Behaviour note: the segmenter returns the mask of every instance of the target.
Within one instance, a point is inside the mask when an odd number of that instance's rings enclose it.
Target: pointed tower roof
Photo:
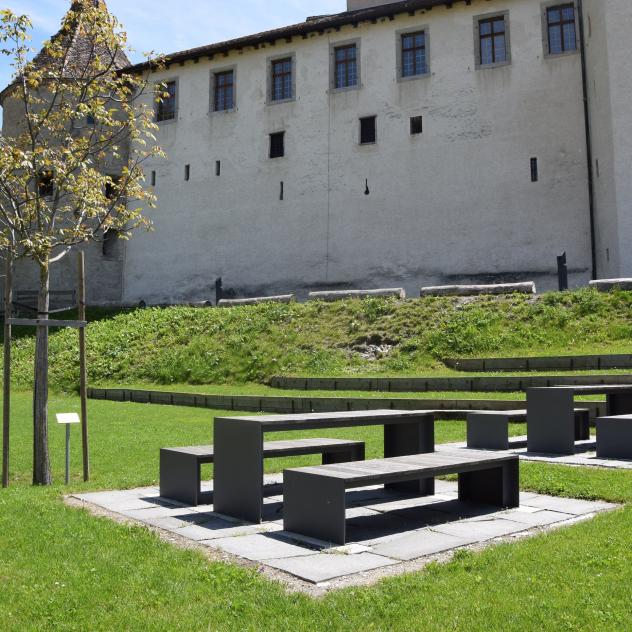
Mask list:
[[[81,12],[91,5],[103,7],[108,10],[104,0],[73,0],[68,13],[64,16],[60,30],[51,38],[51,42],[57,43],[61,41],[63,47],[68,49],[68,54],[64,60],[52,60],[45,46],[34,58],[33,63],[37,66],[42,66],[50,63],[63,65],[63,76],[70,79],[82,75],[86,67],[95,56],[101,58],[107,62],[113,61],[114,69],[119,70],[128,66],[130,62],[124,51],[119,49],[111,50],[103,43],[96,43],[82,30]],[[0,93],[0,103],[16,83],[15,80]]]

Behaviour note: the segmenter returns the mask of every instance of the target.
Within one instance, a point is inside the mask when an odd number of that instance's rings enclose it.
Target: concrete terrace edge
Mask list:
[[[484,392],[519,392],[534,387],[596,385],[605,385],[632,384],[632,375],[584,375],[582,376],[538,376],[504,377],[500,376],[450,377],[404,377],[400,378],[386,377],[366,378],[344,377],[319,378],[276,376],[270,380],[270,386],[274,388],[296,390],[347,391],[396,392],[431,392],[436,391],[457,392],[461,391]]]
[[[177,406],[232,411],[261,412],[277,414],[301,414],[315,412],[332,412],[378,410],[382,409],[399,410],[434,410],[441,411],[441,417],[446,420],[464,420],[469,412],[476,410],[497,411],[513,410],[525,406],[525,402],[520,400],[480,400],[476,399],[460,400],[451,399],[371,398],[316,397],[248,396],[214,395],[119,388],[98,388],[92,387],[87,390],[89,399],[120,402]],[[582,406],[590,410],[591,417],[605,416],[606,412],[606,402],[581,402]]]

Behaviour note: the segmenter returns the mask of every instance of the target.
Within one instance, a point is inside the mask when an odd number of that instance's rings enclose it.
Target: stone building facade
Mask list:
[[[632,4],[627,0],[479,0],[446,2],[438,0],[349,0],[347,12],[256,35],[169,55],[168,68],[157,72],[139,64],[128,71],[150,73],[152,81],[167,83],[174,97],[161,105],[158,139],[169,158],[147,166],[147,185],[154,187],[160,203],[152,214],[154,232],[137,234],[104,257],[99,245],[89,255],[90,303],[172,303],[212,299],[218,277],[239,296],[344,288],[404,286],[413,296],[421,285],[467,282],[535,280],[540,289],[554,288],[556,256],[567,251],[572,284],[584,284],[592,277],[632,276],[632,251],[624,246],[632,236],[632,115],[632,76],[626,71],[627,31],[632,24]],[[52,283],[72,285],[72,271],[61,268]],[[13,116],[8,98],[4,103],[6,127]]]

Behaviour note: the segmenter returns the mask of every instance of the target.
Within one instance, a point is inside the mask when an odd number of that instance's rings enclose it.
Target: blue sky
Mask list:
[[[162,0],[107,0],[108,7],[123,24],[128,34],[130,43],[138,52],[133,59],[142,59],[142,53],[151,51],[167,53],[190,48],[302,21],[309,15],[317,15],[345,11],[347,0],[181,0],[177,2]],[[61,18],[70,5],[70,0],[2,0],[0,6],[10,9],[16,13],[29,15],[34,26],[32,47],[37,47],[58,30]],[[0,87],[7,86],[11,76],[11,70],[5,57],[0,57]]]

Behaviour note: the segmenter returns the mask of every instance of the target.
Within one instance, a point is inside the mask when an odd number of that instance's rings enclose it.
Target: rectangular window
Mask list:
[[[216,161],[215,168],[215,174],[218,178],[221,174],[221,161]]]
[[[37,181],[37,187],[39,196],[43,198],[52,198],[54,195],[54,174],[52,170],[48,170],[41,171]]]
[[[548,39],[549,54],[560,54],[577,50],[575,8],[573,4],[564,5],[553,7],[547,9],[547,17]]]
[[[402,77],[410,77],[427,74],[426,51],[426,39],[425,32],[421,32],[402,34],[402,57],[401,61]]]
[[[504,15],[480,20],[478,24],[480,65],[489,65],[501,63],[508,61],[508,57],[506,33],[506,24]]]
[[[275,101],[288,100],[293,98],[293,80],[292,71],[293,61],[291,57],[279,60],[275,60],[271,62],[271,101]]]
[[[410,131],[411,135],[417,135],[423,133],[423,116],[414,116],[416,117],[411,117],[410,122]]]
[[[157,174],[155,170],[151,172],[151,186],[156,186],[157,176]]]
[[[358,85],[357,44],[352,44],[334,48],[334,56],[335,60],[334,69],[334,85],[336,89],[354,87]]]
[[[186,164],[188,165],[185,165],[185,181],[189,181],[190,179],[190,165]]]
[[[164,84],[158,85],[156,89],[158,101],[156,105],[156,121],[161,122],[175,120],[176,116],[177,92],[177,85],[176,81],[169,81]]]
[[[111,258],[115,256],[116,252],[116,247],[119,236],[118,231],[111,229],[106,229],[103,235],[102,253],[105,258]]]
[[[360,119],[360,144],[372,144],[376,143],[376,119],[375,115],[370,117],[365,117]]]
[[[219,72],[214,75],[214,111],[219,112],[233,110],[235,105],[234,92],[235,85],[234,78],[234,70]]]
[[[271,159],[277,158],[284,157],[285,153],[284,146],[284,138],[285,132],[279,132],[277,133],[270,134],[270,146],[269,155]]]
[[[106,199],[112,201],[117,199],[119,195],[119,189],[118,185],[120,181],[120,177],[116,175],[110,175],[111,182],[106,183],[105,191],[105,195]]]

